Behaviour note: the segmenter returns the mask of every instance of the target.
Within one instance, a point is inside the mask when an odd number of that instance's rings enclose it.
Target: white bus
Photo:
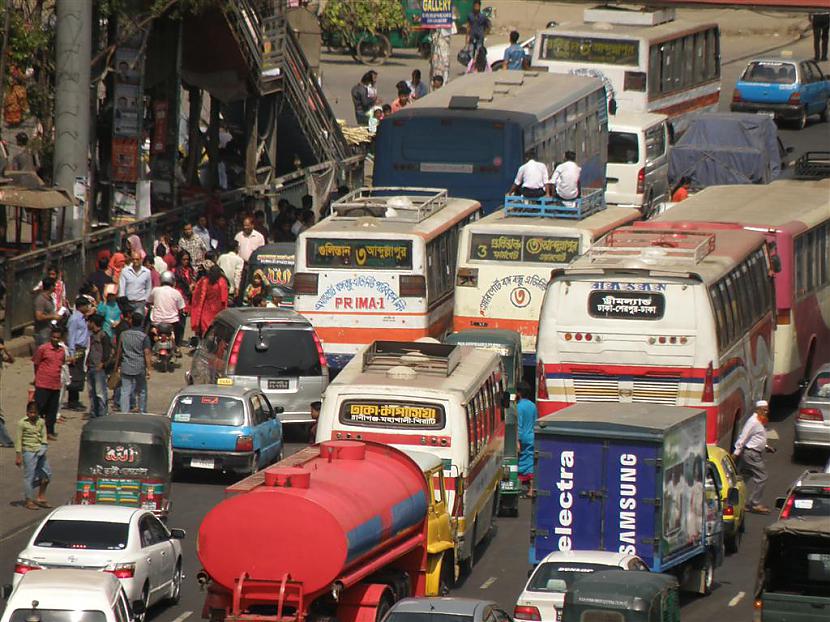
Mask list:
[[[498,508],[498,491],[502,473],[505,403],[505,379],[500,354],[484,349],[425,342],[398,342],[376,341],[357,354],[327,388],[316,430],[316,442],[332,439],[373,441],[405,449],[415,449],[438,456],[443,461],[448,504],[452,511],[457,543],[454,562],[444,566],[456,569],[454,579],[473,568],[476,546],[490,533]]]
[[[443,338],[451,329],[457,243],[462,227],[479,216],[480,204],[476,201],[448,197],[446,190],[427,188],[361,188],[333,203],[333,214],[300,234],[297,244],[295,283],[295,309],[310,320],[322,342],[329,367],[341,369],[361,346],[370,343],[382,334],[385,339],[407,341],[424,337]]]
[[[774,312],[774,297],[767,243],[762,234],[739,229],[691,230],[653,222],[618,229],[593,246],[584,257],[552,275],[541,313],[537,351],[537,404],[541,417],[575,402],[653,403],[700,408],[707,410],[707,441],[730,449],[746,417],[750,415],[756,400],[769,398],[772,389]]]
[[[552,210],[538,210],[539,215],[531,216],[529,210],[500,210],[464,227],[459,241],[453,321],[454,332],[474,328],[514,330],[521,335],[524,365],[534,365],[539,314],[551,269],[565,266],[588,249],[595,241],[613,229],[636,221],[640,215],[636,209],[615,207],[595,211],[578,220]]]
[[[547,67],[550,72],[598,77],[605,83],[609,104],[612,100],[620,112],[646,112],[663,113],[671,118],[676,129],[683,129],[682,116],[690,112],[714,111],[717,107],[721,85],[720,72],[719,30],[717,24],[702,24],[674,19],[674,10],[631,11],[615,7],[587,9],[583,22],[563,23],[538,33],[534,49],[533,66]],[[615,107],[608,105],[612,113]]]

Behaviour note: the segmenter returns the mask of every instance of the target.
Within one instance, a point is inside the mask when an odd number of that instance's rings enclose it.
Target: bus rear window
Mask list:
[[[471,237],[470,256],[470,261],[493,261],[567,264],[579,255],[580,241],[578,237],[493,234],[472,233]]]
[[[639,146],[638,135],[634,133],[611,131],[613,132],[609,132],[608,153],[608,164],[636,164],[639,160]]]
[[[505,148],[505,122],[482,119],[444,118],[437,115],[432,118],[410,118],[403,127],[397,129],[396,149],[400,149],[400,156],[394,154],[393,160],[421,163],[421,172],[480,173],[494,173],[499,171],[504,160]]]
[[[591,317],[606,319],[658,320],[663,318],[665,310],[665,298],[662,293],[648,292],[620,291],[604,291],[600,290],[590,292],[588,300],[588,310]]]
[[[309,267],[322,268],[412,269],[412,241],[402,240],[346,239],[321,238],[306,238],[306,260]]]
[[[545,60],[564,61],[579,63],[592,63],[616,65],[639,66],[639,42],[635,40],[629,40],[576,36],[550,35],[542,35],[542,43],[541,58]]]
[[[339,416],[340,422],[347,425],[388,428],[429,429],[440,429],[444,427],[445,418],[444,409],[442,405],[397,401],[349,400],[341,404]]]

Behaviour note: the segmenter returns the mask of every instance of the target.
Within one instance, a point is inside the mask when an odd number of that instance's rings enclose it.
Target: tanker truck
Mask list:
[[[436,457],[422,452],[405,452],[387,445],[353,441],[326,441],[307,448],[227,488],[225,499],[208,512],[199,528],[197,550],[203,568],[197,578],[207,591],[202,614],[213,622],[379,622],[395,601],[408,596],[443,595],[451,578],[454,541],[445,498],[442,462]]]

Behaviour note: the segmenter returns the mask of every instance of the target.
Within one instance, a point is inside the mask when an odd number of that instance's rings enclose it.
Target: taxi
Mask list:
[[[745,508],[747,497],[747,491],[746,486],[731,456],[728,452],[716,445],[710,443],[707,447],[708,460],[715,468],[716,475],[720,480],[717,485],[721,493],[723,508],[723,520],[725,549],[729,553],[734,553],[738,551],[744,530]],[[736,505],[729,502],[728,497],[730,488],[735,488],[738,492],[739,501]]]

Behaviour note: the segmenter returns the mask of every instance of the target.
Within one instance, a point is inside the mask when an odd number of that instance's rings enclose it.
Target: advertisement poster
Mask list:
[[[137,138],[121,138],[113,137],[112,154],[112,180],[116,182],[125,182],[134,183],[138,180],[139,168],[138,145]]]
[[[452,0],[422,0],[422,13],[420,27],[426,29],[448,29],[453,27],[453,4]]]

